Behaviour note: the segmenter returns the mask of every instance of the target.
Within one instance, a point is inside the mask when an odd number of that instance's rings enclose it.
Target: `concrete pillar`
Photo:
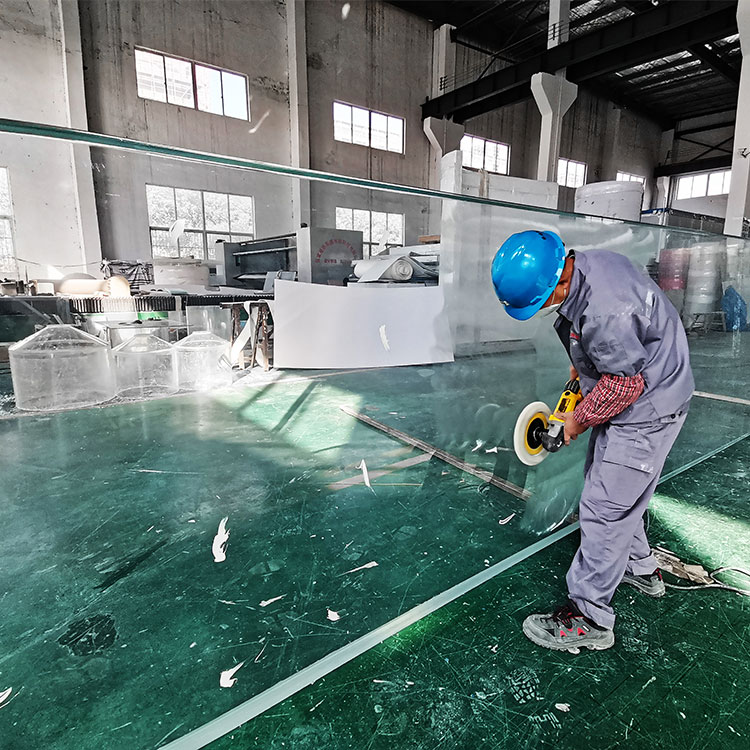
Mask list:
[[[575,100],[577,93],[577,86],[565,79],[565,69],[561,69],[554,75],[547,73],[536,73],[531,80],[531,91],[542,117],[537,168],[537,179],[544,181],[555,181],[559,152],[562,118]],[[548,49],[568,40],[569,36],[570,0],[551,0],[549,5],[548,28]]]
[[[668,208],[670,204],[670,191],[671,177],[660,177],[656,179],[656,189],[655,196],[652,198],[650,208]],[[673,159],[674,147],[674,129],[669,129],[662,132],[658,163],[661,165],[669,163]]]
[[[290,0],[286,5],[287,35],[289,82],[291,167],[309,168],[310,164],[308,87],[307,74],[307,60],[305,0]],[[294,227],[290,228],[296,230],[303,223],[310,225],[311,214],[310,181],[297,178],[293,180],[292,195]]]
[[[460,149],[460,143],[465,131],[464,125],[455,123],[450,119],[428,117],[423,122],[423,130],[431,145],[435,156],[439,160],[446,154]]]
[[[441,80],[454,78],[456,70],[456,55],[455,46],[450,37],[451,31],[455,28],[445,23],[433,32],[433,75],[432,79],[431,96],[435,98],[443,93],[440,87]]]
[[[537,172],[536,179],[544,181],[555,181],[560,143],[562,118],[575,100],[577,93],[577,86],[561,76],[547,73],[538,73],[532,76],[531,83],[532,94],[541,114],[541,123]]]
[[[728,198],[724,230],[725,234],[741,235],[744,217],[750,217],[750,0],[738,0],[737,17],[742,57],[742,62],[737,107],[733,149],[731,186]]]
[[[88,130],[88,122],[84,86],[81,39],[78,0],[58,0],[61,25],[62,66],[65,83],[66,115],[66,126],[80,130]],[[100,234],[93,179],[90,147],[78,144],[71,144],[71,168],[72,182],[78,201],[76,221],[80,241],[82,270],[97,276],[99,270],[98,265],[102,257]]]
[[[548,27],[549,34],[548,39],[548,49],[549,49],[569,40],[570,6],[570,0],[551,0],[549,8]]]
[[[441,179],[441,159],[447,153],[460,148],[460,141],[464,134],[464,126],[456,124],[447,119],[427,118],[423,123],[423,130],[431,146],[430,175],[429,181],[431,188],[435,189],[439,188]],[[453,26],[445,24],[433,32],[433,57],[431,95],[434,99],[443,93],[440,84],[443,79],[454,79],[456,68],[456,57],[455,44],[449,39]]]

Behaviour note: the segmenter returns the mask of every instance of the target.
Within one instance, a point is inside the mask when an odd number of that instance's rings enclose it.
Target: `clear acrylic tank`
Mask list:
[[[231,342],[232,322],[230,308],[223,308],[217,305],[186,306],[187,325],[189,331],[207,331]]]
[[[17,407],[24,410],[43,411],[75,408],[99,404],[113,399],[115,392],[114,375],[111,360],[111,350],[103,341],[70,325],[51,325],[12,345],[9,349],[11,371]]]
[[[176,366],[174,360],[174,351],[172,345],[156,335],[147,333],[139,333],[116,347],[113,351],[115,361],[117,392],[120,397],[132,399],[153,398],[173,394],[178,390]]]
[[[180,390],[209,391],[232,383],[233,378],[229,360],[230,346],[229,342],[207,331],[196,331],[174,345]]]

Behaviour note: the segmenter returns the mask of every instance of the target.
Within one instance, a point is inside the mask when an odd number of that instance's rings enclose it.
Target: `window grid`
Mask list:
[[[139,97],[197,109],[202,111],[248,121],[250,117],[248,98],[247,76],[202,63],[148,50],[137,48],[135,53],[137,90]]]
[[[0,166],[0,277],[9,276],[17,277],[18,271],[13,236],[13,227],[12,204],[8,169]]]
[[[334,100],[333,107],[334,133],[334,140],[402,154],[404,153],[404,138],[405,122],[403,118],[374,111],[340,102]]]
[[[474,169],[481,169],[494,173],[508,175],[510,145],[469,135],[464,135],[461,140],[460,148],[463,154],[463,166]]]
[[[618,171],[616,178],[617,181],[638,182],[645,186],[646,178],[642,176],[630,173]]]
[[[585,184],[587,167],[585,163],[562,158],[558,159],[558,166],[557,181],[559,185],[566,187],[577,188]]]
[[[731,181],[731,170],[721,170],[723,171],[708,172],[679,177],[677,183],[676,200],[724,195],[729,193]]]
[[[404,245],[404,230],[405,218],[404,214],[373,211],[365,209],[357,209],[342,207],[336,207],[336,229],[361,231],[363,235],[363,244],[366,249],[366,257],[372,257],[372,251],[384,242],[391,245]]]
[[[204,260],[214,260],[216,256],[215,243],[219,240],[238,242],[254,238],[254,201],[252,197],[214,192],[146,184],[147,204],[152,251],[153,257],[192,257]],[[170,237],[170,229],[179,220],[185,222],[176,244]],[[227,212],[223,216],[219,215],[225,207]]]

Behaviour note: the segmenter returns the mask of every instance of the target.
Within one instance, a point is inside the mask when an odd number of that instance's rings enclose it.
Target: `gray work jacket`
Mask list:
[[[588,394],[602,375],[631,376],[642,374],[646,387],[637,401],[611,420],[611,424],[629,424],[659,421],[685,411],[694,390],[694,382],[689,360],[687,338],[677,311],[657,285],[640,271],[624,256],[614,252],[596,250],[575,253],[575,265],[568,296],[559,309],[555,328],[579,375],[584,395]]]

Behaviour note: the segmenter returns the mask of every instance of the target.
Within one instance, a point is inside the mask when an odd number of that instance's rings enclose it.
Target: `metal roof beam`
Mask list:
[[[654,169],[654,178],[669,176],[673,176],[697,172],[717,170],[731,167],[732,159],[731,155],[716,157],[659,166]]]
[[[519,63],[496,72],[428,101],[422,105],[423,118],[452,116],[457,123],[502,106],[520,101],[530,95],[530,79],[538,71],[554,72],[568,67],[568,78],[575,82],[582,82],[601,75],[662,57],[684,49],[689,44],[703,42],[730,34],[736,29],[735,3],[723,0],[695,0],[684,5],[670,2],[576,38]]]
[[[689,46],[689,51],[701,60],[705,64],[728,81],[738,86],[740,79],[740,72],[733,66],[728,63],[712,50],[708,49],[705,44]]]
[[[674,132],[674,138],[677,139],[683,136],[701,133],[704,132],[721,129],[729,127],[734,127],[736,123],[735,119],[724,121],[699,127],[697,126],[679,130]]]

